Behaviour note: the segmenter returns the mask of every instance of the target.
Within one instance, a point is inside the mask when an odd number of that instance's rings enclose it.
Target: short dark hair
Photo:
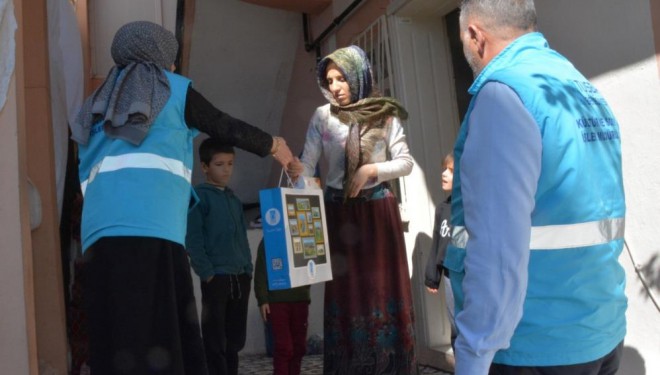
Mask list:
[[[207,138],[200,144],[199,149],[199,157],[201,162],[208,165],[211,161],[214,155],[219,154],[217,153],[235,154],[233,146],[214,138]]]

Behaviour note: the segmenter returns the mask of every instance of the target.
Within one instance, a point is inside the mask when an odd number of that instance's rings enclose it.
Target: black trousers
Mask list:
[[[530,367],[508,366],[509,365],[491,364],[489,375],[615,375],[618,369],[623,350],[623,342],[621,342],[613,351],[601,358],[594,361],[581,364],[558,366]]]
[[[84,296],[88,319],[91,372],[95,375],[121,375],[126,374],[191,375],[208,374],[199,327],[188,258],[182,245],[165,240],[143,237],[107,237],[99,240],[86,251],[84,259],[83,276]]]
[[[251,279],[246,273],[240,275],[215,275],[211,281],[201,283],[202,299],[202,332],[208,367],[210,375],[238,375],[238,354],[245,344],[248,307]]]

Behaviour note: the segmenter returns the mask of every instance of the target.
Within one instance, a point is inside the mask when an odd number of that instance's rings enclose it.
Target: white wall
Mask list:
[[[108,73],[113,64],[110,52],[112,41],[117,30],[126,23],[141,20],[150,21],[161,25],[174,33],[176,24],[176,14],[177,0],[95,0],[89,2],[92,63],[92,74],[103,77]]]
[[[660,209],[660,200],[656,197],[660,187],[660,155],[657,151],[657,141],[660,137],[660,86],[648,0],[536,0],[540,29],[547,37],[552,47],[569,58],[599,89],[611,106],[620,124],[622,143],[624,180],[627,202],[626,241],[638,265],[647,268],[646,279],[653,284],[652,292],[660,297],[660,246],[655,235]],[[652,303],[637,275],[625,248],[620,260],[627,272],[628,317],[628,332],[625,342],[624,359],[619,373],[627,375],[648,374],[660,374],[660,313]]]
[[[208,98],[216,107],[232,116],[243,120],[272,134],[278,134],[297,46],[302,29],[302,18],[300,14],[258,6],[238,1],[195,0],[195,22],[192,39],[189,75],[196,89]],[[264,188],[273,166],[273,158],[261,158],[239,150],[234,169],[234,175],[230,184],[244,203],[258,201],[258,190]],[[198,183],[202,178],[197,167],[193,180]]]
[[[652,56],[635,64],[628,65],[624,69],[608,72],[592,80],[610,103],[621,126],[624,177],[627,205],[626,230],[626,247],[620,259],[627,272],[627,293],[629,304],[627,315],[628,321],[628,333],[626,337],[626,349],[629,355],[642,356],[634,366],[621,374],[660,374],[660,312],[652,303],[647,292],[637,274],[630,255],[637,265],[647,270],[642,275],[650,284],[653,295],[660,302],[660,249],[656,236],[658,214],[660,207],[656,194],[660,189],[660,154],[658,154],[656,141],[660,136],[660,130],[657,126],[660,122],[660,88],[656,58]],[[623,362],[628,366],[634,363]]]

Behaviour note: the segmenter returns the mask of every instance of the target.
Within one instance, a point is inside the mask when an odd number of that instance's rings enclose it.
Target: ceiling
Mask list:
[[[321,12],[331,4],[333,0],[241,0],[245,2],[268,7],[286,10],[300,13],[317,14]]]

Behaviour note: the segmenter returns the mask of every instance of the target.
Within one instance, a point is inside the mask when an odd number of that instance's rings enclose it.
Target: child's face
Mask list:
[[[443,191],[447,192],[451,192],[452,188],[453,181],[454,165],[452,161],[445,166],[445,168],[442,173],[442,187]]]
[[[206,181],[211,184],[221,187],[226,187],[232,175],[233,171],[234,154],[226,153],[216,153],[211,160],[209,164],[201,163],[203,171],[206,176]]]

